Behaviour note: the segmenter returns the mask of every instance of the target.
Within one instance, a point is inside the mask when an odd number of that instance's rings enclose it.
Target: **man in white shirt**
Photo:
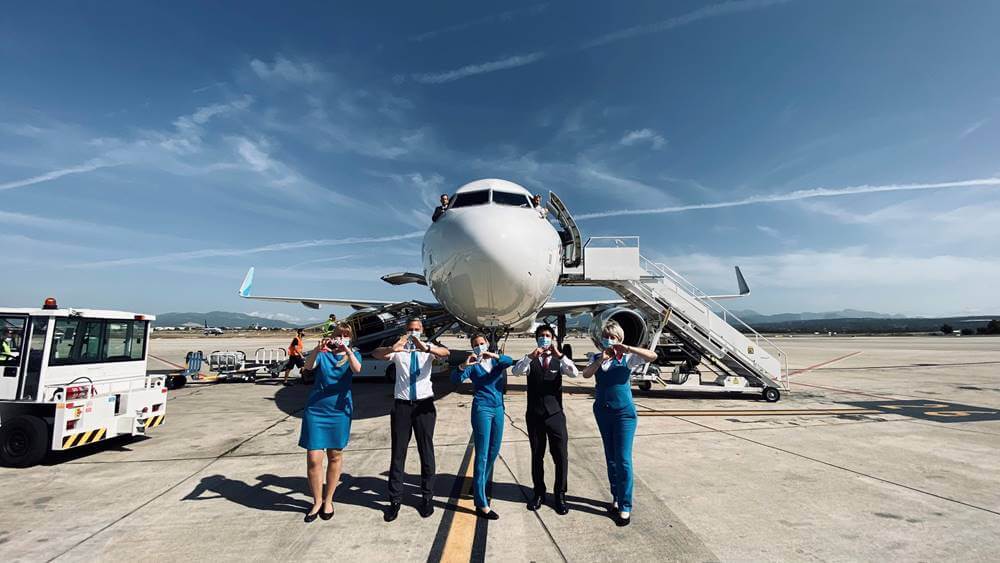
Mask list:
[[[538,510],[545,500],[544,459],[547,444],[555,466],[554,495],[554,508],[561,516],[568,512],[565,496],[567,489],[568,457],[568,438],[565,414],[562,407],[562,376],[576,377],[578,372],[572,360],[559,351],[554,338],[554,332],[550,326],[542,325],[535,329],[537,348],[522,359],[513,367],[512,374],[519,376],[527,376],[527,406],[525,416],[532,461],[532,475],[534,494],[527,506],[529,510]]]
[[[404,468],[411,435],[415,436],[421,467],[421,482],[422,502],[419,509],[420,516],[427,518],[434,512],[432,503],[435,466],[433,439],[436,416],[431,378],[434,358],[449,358],[450,352],[447,348],[420,341],[424,328],[420,319],[415,318],[408,321],[406,332],[393,346],[377,348],[372,354],[374,358],[393,361],[395,366],[395,399],[391,414],[391,458],[388,481],[388,493],[390,505],[383,518],[388,522],[395,520],[398,515],[402,493]]]

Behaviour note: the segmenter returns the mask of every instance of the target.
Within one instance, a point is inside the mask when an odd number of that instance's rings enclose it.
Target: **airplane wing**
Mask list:
[[[294,303],[299,303],[311,309],[318,309],[323,305],[338,305],[349,306],[355,309],[362,309],[372,307],[379,307],[396,304],[395,301],[370,300],[338,298],[281,297],[271,296],[258,296],[252,295],[252,289],[254,274],[254,268],[250,267],[238,292],[240,297],[248,299]]]

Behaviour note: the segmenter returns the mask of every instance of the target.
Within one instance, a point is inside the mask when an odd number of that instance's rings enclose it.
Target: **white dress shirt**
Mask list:
[[[396,368],[395,385],[395,398],[402,400],[420,400],[433,397],[433,392],[431,378],[434,356],[428,352],[416,351],[416,355],[420,366],[420,372],[416,379],[416,397],[411,397],[410,367],[411,351],[406,350],[389,354],[388,359],[394,362]]]
[[[565,376],[572,377],[577,377],[578,371],[572,360],[568,356],[563,355],[560,361],[560,373]],[[512,371],[513,375],[522,376],[527,375],[530,370],[530,364],[533,359],[530,354],[526,355],[513,366]],[[539,357],[539,361],[544,367],[546,358],[550,361],[555,358],[550,354],[546,354]]]

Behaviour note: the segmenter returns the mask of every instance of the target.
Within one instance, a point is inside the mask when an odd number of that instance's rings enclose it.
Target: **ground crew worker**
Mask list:
[[[434,358],[448,358],[451,352],[445,347],[422,342],[423,325],[419,317],[407,321],[406,331],[394,345],[375,349],[371,355],[376,359],[393,361],[395,369],[395,400],[390,414],[391,434],[391,457],[388,480],[388,494],[390,505],[384,515],[384,521],[391,522],[397,518],[402,494],[405,462],[411,436],[415,437],[421,468],[421,484],[422,502],[419,508],[420,517],[428,518],[433,512],[433,491],[435,472],[433,437],[436,420],[436,410],[431,379]]]
[[[522,358],[513,368],[512,373],[518,376],[527,375],[527,407],[525,418],[531,453],[531,460],[534,495],[526,507],[530,510],[537,510],[545,502],[544,457],[547,443],[555,466],[554,495],[554,508],[559,515],[568,513],[565,497],[567,489],[568,457],[568,436],[565,415],[563,411],[561,386],[562,376],[576,377],[579,372],[570,358],[560,353],[553,337],[555,333],[550,326],[542,324],[535,331],[537,348]]]
[[[305,364],[302,354],[304,333],[303,329],[298,329],[295,336],[288,347],[288,359],[286,363],[286,367],[283,379],[283,384],[288,386],[288,378],[293,367],[298,367],[301,372]]]
[[[332,333],[336,327],[337,323],[337,319],[335,314],[331,313],[328,318],[328,320],[324,322],[322,329],[322,333],[324,337],[329,337]]]
[[[6,363],[7,362],[14,359],[16,356],[13,349],[13,334],[11,330],[7,329],[0,344],[0,362]]]

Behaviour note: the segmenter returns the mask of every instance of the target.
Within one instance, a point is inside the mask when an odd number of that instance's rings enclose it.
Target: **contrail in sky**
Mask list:
[[[78,166],[51,171],[46,173],[28,178],[8,182],[0,184],[0,191],[18,188],[28,186],[53,180],[69,175],[90,172],[102,168],[110,167],[116,165],[99,159],[95,159]]]
[[[829,197],[837,197],[858,194],[888,192],[987,187],[1000,187],[1000,177],[987,178],[948,182],[878,185],[865,185],[837,188],[815,188],[799,190],[783,194],[758,195],[730,201],[641,209],[627,209],[588,213],[575,216],[576,220],[582,220],[620,216],[676,213],[687,211],[736,207],[764,203],[772,203]]]
[[[307,248],[329,246],[341,246],[355,244],[366,244],[397,241],[421,237],[425,234],[422,230],[405,234],[376,237],[352,237],[337,239],[325,239],[307,240],[272,244],[263,246],[241,249],[207,249],[150,256],[118,259],[79,264],[74,266],[84,268],[157,263],[219,257],[245,256],[253,254]]]

